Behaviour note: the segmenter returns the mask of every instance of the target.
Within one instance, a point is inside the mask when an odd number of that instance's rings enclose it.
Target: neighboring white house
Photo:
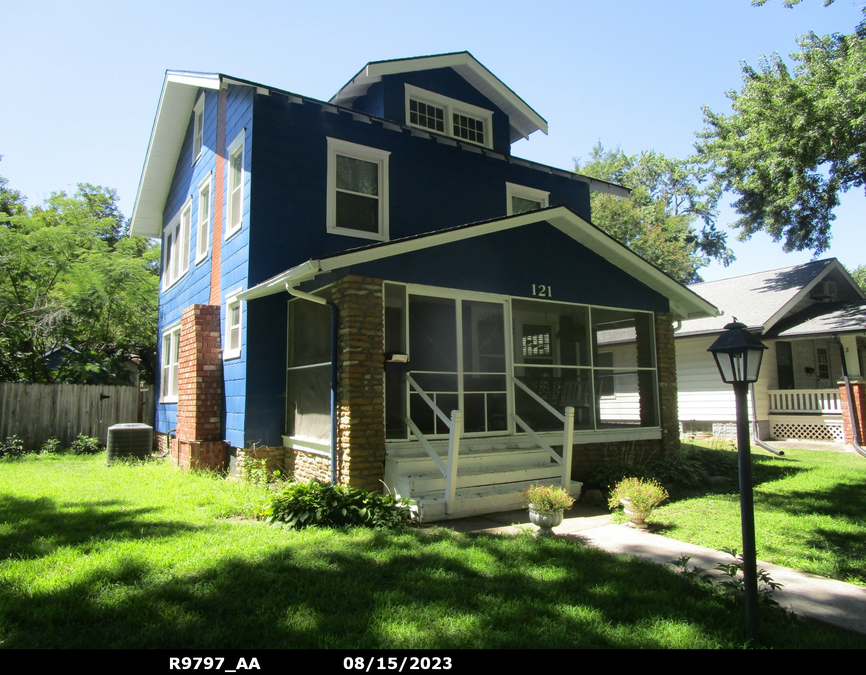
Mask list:
[[[675,328],[677,362],[679,417],[683,433],[710,433],[727,436],[736,417],[732,387],[722,383],[712,356],[706,351],[734,316],[767,345],[759,380],[754,387],[754,401],[750,401],[750,416],[756,411],[760,438],[811,440],[844,442],[838,381],[845,372],[851,377],[862,376],[866,343],[866,296],[837,259],[831,258],[785,268],[694,285],[690,288],[722,310],[723,316],[684,321]]]

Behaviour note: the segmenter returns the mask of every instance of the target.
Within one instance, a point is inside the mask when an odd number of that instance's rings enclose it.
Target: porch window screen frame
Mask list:
[[[327,202],[326,217],[328,233],[387,242],[389,236],[389,164],[390,152],[329,137],[327,141]],[[375,172],[376,180],[375,186],[370,185],[363,189],[346,181],[340,170],[344,164],[349,169],[353,163],[357,169]],[[352,202],[374,209],[376,230],[355,228],[349,219],[352,215]]]

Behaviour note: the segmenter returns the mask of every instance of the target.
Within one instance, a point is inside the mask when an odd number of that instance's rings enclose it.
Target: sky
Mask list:
[[[863,0],[839,0],[825,8],[821,0],[807,0],[790,10],[776,0],[756,9],[746,0],[551,0],[538,4],[508,0],[440,0],[435,3],[404,2],[184,0],[129,2],[94,0],[0,0],[5,68],[0,87],[0,173],[35,206],[57,191],[73,192],[80,181],[117,189],[123,214],[131,215],[166,69],[219,72],[326,101],[369,61],[468,50],[549,122],[549,135],[537,132],[511,146],[516,156],[569,170],[598,143],[632,154],[650,150],[681,158],[693,151],[694,132],[703,128],[702,105],[721,113],[730,110],[725,91],[741,87],[741,62],[757,65],[760,56],[776,52],[786,56],[796,50],[795,37],[806,33],[850,33],[862,17]],[[740,243],[731,229],[728,239],[738,258],[728,269],[714,263],[700,272],[707,281],[802,263],[812,259],[812,252],[786,253],[765,234]],[[844,194],[833,227],[832,247],[819,257],[838,257],[850,269],[865,263],[866,198],[861,190]],[[718,224],[726,231],[736,214],[724,205]]]

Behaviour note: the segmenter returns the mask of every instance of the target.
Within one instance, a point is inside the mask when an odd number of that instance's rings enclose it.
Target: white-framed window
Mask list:
[[[511,216],[544,208],[549,207],[549,192],[548,192],[508,182],[506,184],[507,208],[507,215]]]
[[[244,166],[244,131],[242,131],[228,149],[228,197],[226,221],[226,239],[241,229],[243,218],[244,186],[245,175]]]
[[[191,213],[192,207],[190,199],[184,205],[179,213],[164,230],[163,249],[164,253],[163,268],[163,289],[170,287],[187,272],[189,265]]]
[[[169,403],[178,401],[178,379],[179,345],[181,323],[177,322],[163,331],[161,349],[161,378],[160,401]]]
[[[489,148],[492,148],[492,112],[488,110],[410,85],[405,84],[406,104],[406,120],[408,125],[443,134]]]
[[[229,359],[238,358],[241,354],[242,320],[242,306],[241,301],[236,295],[240,292],[240,288],[226,298],[225,333],[223,355],[225,359]]]
[[[388,239],[388,172],[389,152],[328,137],[327,216],[327,232],[384,241]]]
[[[198,195],[198,212],[197,229],[196,252],[196,262],[197,264],[207,257],[209,249],[210,234],[212,182],[212,176],[210,174],[199,184]]]
[[[194,121],[193,140],[192,163],[195,164],[201,155],[203,146],[204,111],[205,97],[205,93],[202,91],[193,109]]]

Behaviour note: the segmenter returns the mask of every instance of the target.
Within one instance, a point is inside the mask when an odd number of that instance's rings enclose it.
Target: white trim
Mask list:
[[[390,152],[328,137],[327,142],[327,233],[336,234],[387,242],[389,230],[388,224],[389,214],[389,160]],[[378,165],[378,171],[378,225],[378,232],[366,232],[338,226],[337,217],[337,186],[336,165],[338,156],[348,157]]]
[[[512,198],[515,197],[540,203],[540,208],[547,208],[549,205],[549,192],[517,184],[506,182],[507,215],[510,216],[514,215]]]
[[[178,399],[179,343],[181,322],[177,321],[162,331],[161,336],[160,387],[160,403],[176,403]],[[166,348],[166,338],[168,342],[168,348]],[[168,386],[165,385],[168,380]]]
[[[162,292],[171,287],[186,274],[189,268],[192,201],[189,197],[177,214],[172,219],[163,231],[163,255]]]
[[[197,221],[196,264],[198,264],[207,258],[210,248],[210,240],[212,228],[211,224],[212,218],[213,189],[212,174],[208,173],[206,177],[198,184]],[[202,221],[202,192],[207,188],[207,197],[205,201],[206,219]]]
[[[238,288],[226,295],[225,328],[223,356],[224,360],[234,359],[241,356],[243,337],[243,306],[239,294],[243,289]],[[232,311],[237,306],[237,323],[232,323]],[[232,334],[236,330],[237,345],[232,348]]]
[[[193,136],[192,159],[192,165],[196,164],[198,160],[201,156],[204,148],[203,142],[204,122],[205,92],[201,92],[193,109]]]
[[[464,142],[492,149],[492,120],[493,112],[437,93],[422,89],[410,84],[405,84],[405,120],[407,126],[420,129],[432,133],[440,133]],[[410,100],[415,100],[427,104],[433,105],[444,110],[444,131],[439,131],[411,122]],[[484,126],[482,143],[464,138],[455,133],[453,118],[455,114],[466,116],[482,122]]]
[[[236,137],[227,149],[226,175],[226,183],[227,187],[225,216],[224,239],[226,240],[242,229],[244,217],[244,204],[246,173],[245,166],[245,128]],[[235,186],[232,182],[232,160],[236,155],[240,155],[240,170],[239,185]],[[236,200],[238,204],[239,218],[235,224],[231,222],[232,212],[235,206]]]

